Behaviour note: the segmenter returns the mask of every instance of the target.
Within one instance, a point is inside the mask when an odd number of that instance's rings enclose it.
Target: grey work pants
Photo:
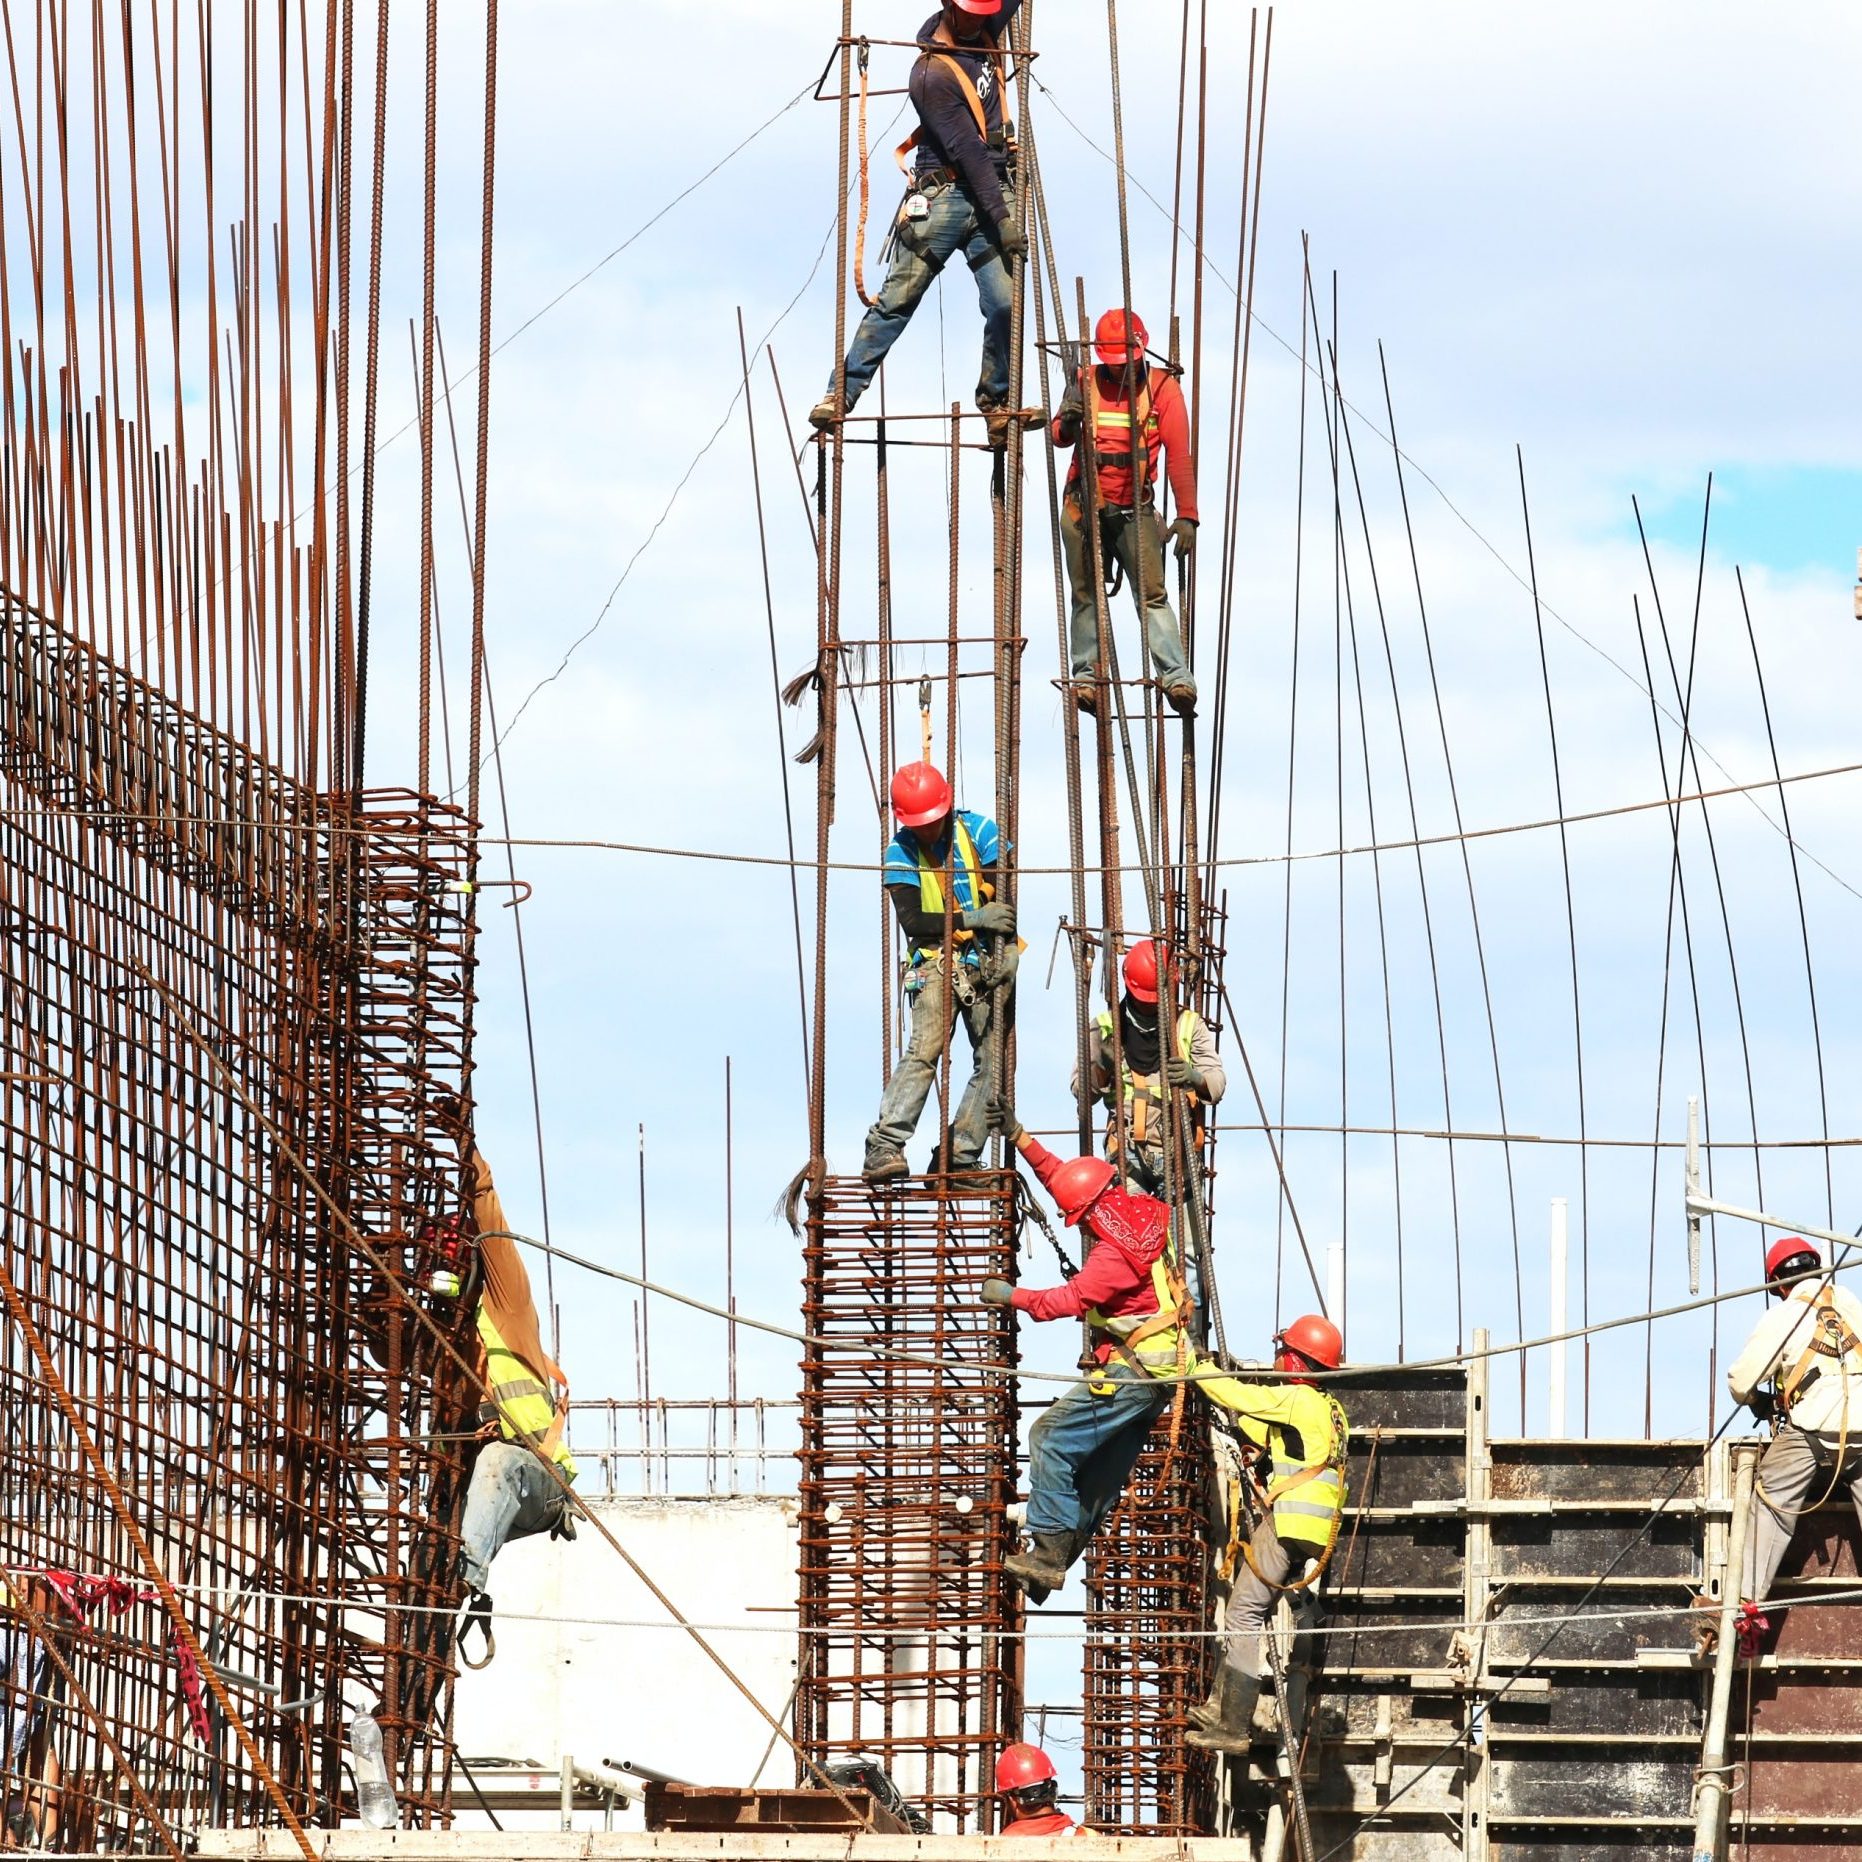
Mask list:
[[[1146,639],[1158,678],[1167,686],[1179,684],[1195,689],[1189,674],[1180,627],[1166,590],[1163,533],[1154,508],[1148,503],[1133,514],[1108,506],[1100,511],[1101,546],[1120,562],[1146,625]],[[1076,500],[1070,498],[1062,512],[1061,535],[1071,592],[1070,646],[1071,674],[1077,680],[1091,679],[1098,656],[1097,590],[1103,567],[1092,559],[1089,526]],[[1125,677],[1134,677],[1139,669],[1128,665],[1121,666]]]
[[[1276,1532],[1270,1517],[1256,1525],[1250,1541],[1253,1566],[1243,1556],[1238,1562],[1225,1615],[1225,1664],[1247,1681],[1260,1676],[1264,1626],[1295,1566],[1296,1551],[1291,1553]],[[1300,1554],[1299,1562],[1302,1567],[1306,1558]]]
[[[1786,1421],[1760,1460],[1748,1536],[1744,1569],[1743,1598],[1763,1601],[1773,1584],[1802,1512],[1828,1489],[1837,1494],[1846,1489],[1862,1523],[1862,1441],[1851,1441],[1839,1472],[1836,1448]]]
[[[505,1543],[554,1529],[569,1501],[548,1467],[526,1447],[499,1439],[483,1445],[474,1464],[461,1529],[461,1578],[470,1591],[481,1592],[486,1588],[491,1564]]]

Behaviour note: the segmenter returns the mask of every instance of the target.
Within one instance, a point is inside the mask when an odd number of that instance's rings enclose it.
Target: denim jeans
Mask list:
[[[924,192],[930,208],[926,217],[916,221],[901,219],[894,238],[894,253],[888,277],[858,327],[845,361],[845,407],[850,409],[867,387],[929,288],[952,256],[962,251],[975,276],[984,329],[981,368],[976,396],[979,408],[1006,406],[1010,385],[1009,362],[1012,291],[1010,272],[997,243],[995,228],[980,217],[963,188],[948,182]],[[1017,213],[1014,192],[1005,188],[1005,200],[1011,218]]]
[[[911,997],[911,1030],[905,1051],[884,1089],[877,1117],[866,1137],[865,1163],[902,1151],[915,1131],[925,1105],[935,1087],[943,1054],[952,1031],[949,987],[940,963],[924,967],[922,987]],[[961,1169],[975,1163],[987,1139],[986,1115],[989,1094],[987,1038],[999,995],[1006,1001],[1009,985],[998,992],[984,992],[971,969],[972,1000],[957,1005],[973,1050],[972,1074],[952,1117],[951,1166]]]
[[[1147,504],[1132,515],[1109,506],[1100,512],[1101,543],[1123,566],[1125,577],[1146,624],[1148,646],[1158,676],[1166,684],[1194,684],[1189,677],[1180,628],[1166,591],[1163,540],[1154,506]],[[1076,679],[1090,679],[1099,656],[1096,599],[1102,579],[1101,565],[1091,561],[1091,532],[1077,496],[1070,495],[1064,503],[1061,528],[1072,599],[1070,633],[1071,675]],[[1138,669],[1126,665],[1125,676],[1133,676]]]
[[[1114,1506],[1144,1446],[1153,1422],[1171,1400],[1173,1386],[1155,1381],[1115,1362],[1092,1380],[1111,1386],[1098,1395],[1086,1379],[1071,1386],[1034,1422],[1029,1444],[1027,1525],[1031,1534],[1066,1536],[1071,1542],[1069,1562],[1076,1560]]]
[[[548,1468],[526,1447],[504,1440],[482,1444],[472,1472],[461,1530],[461,1576],[472,1591],[484,1591],[493,1559],[508,1541],[551,1530],[567,1502],[561,1488]]]

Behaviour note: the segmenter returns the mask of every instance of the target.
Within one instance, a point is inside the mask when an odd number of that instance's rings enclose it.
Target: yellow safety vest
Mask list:
[[[945,909],[943,874],[946,869],[931,862],[923,845],[918,844],[917,857],[921,911],[928,917],[941,917]],[[968,878],[970,898],[979,907],[986,902],[980,864],[973,841],[961,818],[952,814],[952,835],[954,856],[961,861]],[[938,948],[922,947],[912,950],[911,961],[914,967],[938,960],[941,954]],[[953,940],[958,944],[973,943],[973,934],[956,924],[953,928]]]
[[[1151,1266],[1151,1281],[1157,1307],[1154,1313],[1110,1316],[1093,1307],[1083,1315],[1090,1326],[1113,1341],[1115,1357],[1146,1374],[1171,1374],[1185,1364],[1185,1341],[1182,1329],[1192,1317],[1187,1287],[1172,1242]]]
[[[1137,1074],[1127,1063],[1122,1070],[1122,1092],[1119,1096],[1129,1112],[1133,1143],[1141,1145],[1161,1139],[1161,1133],[1148,1131],[1150,1108],[1161,1108],[1166,1097],[1161,1074]],[[1185,1009],[1179,1013],[1176,1030],[1176,1044],[1180,1057],[1187,1062],[1192,1060],[1197,1016],[1195,1010]],[[1096,1018],[1096,1028],[1109,1053],[1113,1034],[1113,1018],[1111,1012],[1101,1010]],[[1109,1152],[1116,1147],[1116,1124],[1107,1134]],[[1108,1088],[1103,1101],[1109,1106],[1114,1102],[1113,1090]]]
[[[481,1301],[477,1316],[477,1328],[486,1353],[487,1400],[480,1408],[485,1420],[497,1420],[506,1441],[526,1441],[550,1454],[569,1481],[576,1477],[577,1467],[562,1437],[567,1412],[557,1410],[547,1389],[527,1363],[506,1344]]]
[[[1272,1508],[1274,1529],[1279,1537],[1326,1549],[1335,1537],[1344,1497],[1344,1469],[1348,1444],[1348,1421],[1336,1399],[1309,1385],[1285,1385],[1292,1416],[1287,1422],[1264,1422],[1239,1414],[1235,1422],[1250,1439],[1267,1444],[1272,1467],[1265,1495]],[[1289,1435],[1297,1435],[1305,1460],[1296,1459],[1290,1451]]]

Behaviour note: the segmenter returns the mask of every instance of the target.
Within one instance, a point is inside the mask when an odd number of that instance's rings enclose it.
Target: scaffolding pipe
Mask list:
[[[1563,1438],[1566,1431],[1567,1341],[1561,1336],[1568,1328],[1568,1200],[1562,1196],[1551,1200],[1549,1332],[1555,1337],[1550,1349],[1548,1388],[1548,1435],[1554,1439]]]
[[[1721,1591],[1719,1624],[1709,1710],[1695,1792],[1694,1862],[1714,1862],[1725,1854],[1721,1839],[1727,1797],[1727,1732],[1737,1649],[1735,1632],[1755,1478],[1758,1449],[1755,1443],[1733,1445],[1734,1475],[1733,1505]]]

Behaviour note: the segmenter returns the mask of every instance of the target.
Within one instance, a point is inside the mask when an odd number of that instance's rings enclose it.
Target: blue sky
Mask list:
[[[1697,511],[1709,470],[1717,474],[1693,725],[1710,787],[1772,772],[1731,564],[1743,564],[1780,753],[1788,771],[1853,761],[1857,178],[1841,146],[1858,28],[1837,7],[1797,9],[1761,31],[1730,6],[1561,9],[1555,19],[1461,7],[1283,6],[1277,14],[1245,463],[1225,829],[1234,1063],[1245,1039],[1271,1106],[1278,1104],[1303,232],[1328,305],[1337,286],[1341,361],[1389,637],[1379,631],[1360,521],[1346,486],[1350,573],[1366,700],[1345,686],[1345,788],[1335,776],[1333,580],[1317,401],[1309,398],[1295,850],[1409,833],[1393,666],[1421,828],[1453,823],[1389,449],[1377,343],[1384,343],[1404,443],[1421,578],[1463,816],[1471,828],[1550,816],[1552,780],[1514,445],[1523,447],[1568,809],[1645,803],[1663,794],[1631,598],[1655,625],[1628,495],[1643,495],[1664,612],[1683,656],[1692,630]],[[542,317],[496,359],[493,392],[490,643],[497,705],[506,719],[600,616],[565,676],[542,688],[505,746],[516,834],[780,852],[784,830],[734,311],[772,342],[794,428],[832,365],[834,112],[785,104],[814,79],[836,32],[837,7],[538,5],[507,19],[500,151],[497,327],[515,330],[766,117],[782,112],[748,151]],[[638,1258],[637,1128],[645,1124],[654,1271],[698,1294],[723,1286],[722,1069],[732,1056],[738,1296],[747,1310],[790,1318],[799,1256],[770,1206],[806,1152],[787,882],[776,870],[581,850],[525,849],[526,915],[555,1234],[566,1246],[627,1266]],[[1461,1331],[1545,1314],[1545,1233],[1551,1196],[1585,1226],[1574,1148],[1297,1134],[1287,1168],[1314,1244],[1349,1236],[1351,1351],[1451,1350]],[[1672,835],[1664,812],[1575,826],[1569,835],[1583,1011],[1587,1131],[1633,1143],[1593,1152],[1588,1170],[1592,1314],[1678,1297],[1685,1284],[1677,1160],[1650,1176]],[[1702,1055],[1715,1138],[1801,1139],[1821,1130],[1789,851],[1774,796],[1711,806],[1746,1025],[1743,1050],[1700,810],[1683,821],[1684,864],[1702,1015],[1697,1036],[1678,928],[1659,1131],[1677,1138]],[[1294,868],[1285,1116],[1295,1124],[1445,1123],[1417,862],[1413,853],[1344,862],[1346,1036],[1340,1065],[1337,861]],[[1470,846],[1509,1126],[1544,1138],[1578,1129],[1559,837],[1541,829]],[[1095,304],[1117,293],[1104,29],[1090,8],[1045,42],[1036,101],[1059,267]],[[1789,795],[1818,984],[1831,1122],[1856,1131],[1855,888],[1862,886],[1850,782],[1798,784]],[[877,913],[866,880],[837,875],[830,924],[830,1160],[855,1167],[879,1072]],[[490,913],[481,975],[480,1127],[514,1216],[538,1223],[523,1026],[506,914]],[[1258,1135],[1224,1137],[1218,1238],[1235,1345],[1261,1338],[1295,1297],[1270,1165]],[[1461,855],[1443,845],[1422,858],[1442,980],[1454,1123],[1490,1132],[1500,1123]],[[1053,596],[1039,477],[1030,504],[1023,855],[1032,866],[1063,859]],[[756,385],[779,658],[785,676],[809,659],[813,565],[764,357]],[[1018,1103],[1031,1122],[1060,1124],[1070,1043],[1065,992],[1039,983],[1065,883],[1031,876],[1023,919],[1040,960],[1026,980]],[[894,354],[894,407],[937,407],[969,389],[977,336],[968,278],[947,278]],[[558,1273],[565,1355],[578,1395],[629,1394],[635,1386],[630,1299]],[[1131,173],[1162,197],[1174,133],[1175,27],[1127,33],[1123,71]],[[1210,249],[1232,274],[1246,16],[1212,8]],[[933,467],[908,460],[894,497],[899,622],[937,621],[946,532]],[[1657,1331],[1651,1426],[1697,1431],[1709,1412],[1707,1320]],[[688,1396],[722,1387],[718,1328],[656,1305],[655,1388]],[[1640,1434],[1646,1416],[1641,1335],[1614,1335],[1595,1350],[1592,1428]],[[465,353],[476,198],[464,153],[442,183],[453,204],[441,313]],[[1814,1221],[1825,1212],[1821,1160],[1799,1149],[1761,1157],[1766,1199]],[[1167,222],[1134,195],[1134,293],[1154,318],[1168,286]],[[469,128],[478,71],[472,9],[450,11],[443,95]],[[1209,287],[1205,407],[1226,405],[1231,295]],[[835,854],[876,859],[883,837],[848,770]],[[794,1393],[794,1350],[744,1341],[743,1386]],[[868,587],[870,490],[850,484],[849,590]],[[966,720],[959,781],[987,789],[986,717]],[[378,613],[410,612],[406,563],[390,547]],[[1722,1224],[1728,1276],[1749,1277],[1757,1233]],[[403,210],[417,178],[411,118],[390,156]],[[1722,1153],[1722,1181],[1740,1199],[1760,1189],[1749,1152]],[[1383,888],[1395,1065],[1387,1052],[1376,887]],[[379,678],[404,678],[412,624],[389,631]],[[915,11],[860,7],[875,36],[904,36]],[[413,309],[416,276],[393,277],[384,328]],[[412,491],[405,445],[385,456],[386,496]],[[1032,1337],[1030,1361],[1064,1369],[1068,1341]],[[464,618],[461,563],[444,565],[447,615]],[[986,599],[986,563],[965,554],[965,601]],[[1203,499],[1220,496],[1219,444],[1206,449]],[[1205,531],[1204,610],[1212,613],[1216,536]],[[1834,1167],[1839,1215],[1855,1184],[1847,1150]],[[383,771],[404,755],[390,722],[376,744]],[[812,836],[811,784],[797,784],[798,831]],[[1543,1367],[1535,1364],[1529,1418],[1543,1416]]]

